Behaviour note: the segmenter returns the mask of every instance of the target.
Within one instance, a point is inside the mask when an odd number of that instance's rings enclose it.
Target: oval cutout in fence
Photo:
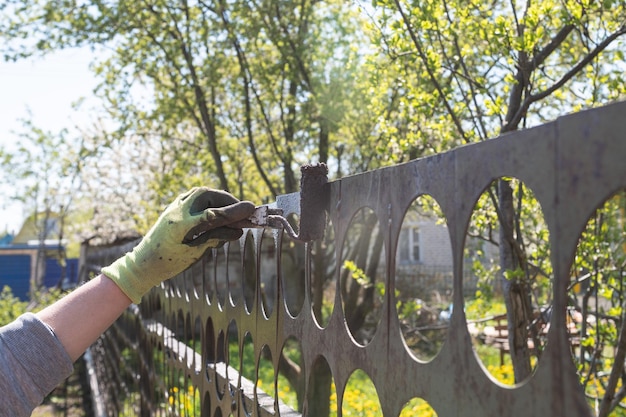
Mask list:
[[[453,275],[452,252],[449,233],[444,216],[439,206],[431,196],[421,195],[411,204],[405,213],[397,243],[395,281],[396,310],[401,327],[404,341],[407,347],[416,358],[422,361],[429,361],[438,354],[447,338],[452,309]]]
[[[258,358],[255,382],[255,393],[259,406],[263,406],[265,410],[269,411],[273,410],[278,415],[276,408],[276,394],[275,375],[272,357],[272,353],[266,344],[261,350],[259,359]]]
[[[366,207],[359,210],[352,219],[343,243],[340,270],[340,287],[343,310],[346,324],[354,340],[361,346],[367,345],[372,339],[379,325],[385,291],[384,274],[385,276],[384,231],[380,228],[376,213],[371,209]]]
[[[616,353],[619,349],[620,330],[624,314],[623,308],[626,295],[624,284],[626,277],[626,190],[621,190],[608,198],[590,217],[579,239],[571,269],[567,300],[566,323],[573,360],[588,402],[592,410],[606,396],[617,397],[619,388],[608,383],[611,373],[616,372],[621,374],[623,365],[615,362]],[[611,412],[615,413],[625,408],[618,404]]]
[[[255,299],[257,287],[258,277],[255,240],[252,232],[248,232],[245,239],[243,258],[243,267],[242,282],[240,283],[242,291],[244,304],[247,312],[250,313],[256,308],[256,304]]]
[[[279,400],[295,411],[299,411],[298,396],[298,391],[299,387],[293,385],[285,375],[295,375],[303,370],[302,361],[302,351],[300,343],[294,338],[288,338],[284,344],[281,352],[282,358],[279,363],[277,390]]]
[[[219,306],[223,308],[229,298],[229,276],[239,276],[236,271],[230,274],[229,269],[233,263],[237,258],[237,256],[233,256],[231,252],[239,253],[239,242],[231,242],[226,244],[223,248],[216,249],[215,267],[214,272],[215,297]]]
[[[206,252],[203,258],[204,265],[203,284],[203,289],[205,302],[209,305],[211,305],[216,302],[216,283],[215,279],[217,264],[217,260],[216,258],[218,253],[218,249],[211,249]]]
[[[318,356],[313,363],[309,375],[309,386],[317,389],[308,389],[306,392],[307,395],[302,415],[311,416],[329,415],[333,416],[337,416],[337,397],[333,377],[329,366],[324,357]]]
[[[264,317],[269,318],[272,314],[275,308],[277,302],[278,272],[276,243],[274,230],[265,229],[260,232],[261,246],[259,275],[260,281],[260,294]]]
[[[412,417],[416,416],[423,417],[437,417],[437,413],[435,411],[428,402],[421,398],[417,397],[410,400],[403,408],[401,412],[399,417]]]
[[[513,178],[500,178],[487,187],[476,203],[467,232],[464,247],[464,274],[463,278],[464,310],[475,353],[493,379],[506,386],[524,382],[532,376],[546,344],[550,310],[552,301],[552,269],[550,255],[549,235],[540,205],[531,190],[520,180]],[[521,343],[511,349],[511,331],[516,332]],[[517,326],[509,326],[510,314],[515,314]]]
[[[304,302],[305,286],[305,245],[292,239],[285,232],[281,233],[280,256],[280,273],[282,284],[285,305],[290,315],[295,316],[300,314]],[[291,225],[297,224],[297,216],[290,214],[287,218]]]
[[[366,410],[367,416],[376,417],[383,417],[382,409],[375,386],[368,375],[364,371],[357,369],[351,375],[345,388],[342,399],[342,411],[343,415],[361,415]]]

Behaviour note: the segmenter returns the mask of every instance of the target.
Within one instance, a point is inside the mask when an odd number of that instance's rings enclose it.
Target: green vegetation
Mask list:
[[[0,326],[6,325],[14,320],[26,311],[28,303],[20,300],[14,296],[9,286],[4,286],[0,294]]]
[[[57,289],[49,289],[35,292],[32,302],[22,301],[17,297],[13,295],[10,287],[4,286],[0,294],[0,326],[6,325],[28,311],[32,312],[36,312],[51,304],[63,296],[62,291]]]

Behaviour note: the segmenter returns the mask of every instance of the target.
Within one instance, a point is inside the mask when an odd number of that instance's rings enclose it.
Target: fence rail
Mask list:
[[[345,387],[354,370],[364,371],[374,384],[384,416],[398,416],[406,403],[413,398],[425,399],[439,416],[591,416],[572,358],[567,331],[567,287],[577,241],[590,216],[609,196],[626,187],[626,103],[619,103],[564,117],[552,123],[430,157],[333,181],[330,185],[329,219],[332,233],[325,234],[324,244],[294,242],[278,231],[249,230],[240,242],[212,251],[185,273],[153,290],[140,305],[129,310],[91,349],[101,396],[105,399],[106,415],[298,416],[317,416],[329,411],[318,403],[319,389],[333,382],[340,411]],[[512,387],[505,387],[491,379],[475,355],[463,308],[453,309],[445,342],[433,360],[419,361],[404,344],[395,298],[395,256],[403,215],[419,195],[428,194],[439,204],[448,227],[453,261],[452,300],[455,306],[463,306],[465,234],[476,201],[493,179],[516,176],[532,190],[541,206],[551,241],[553,307],[546,347],[531,379]],[[372,208],[382,232],[383,292],[379,323],[372,337],[362,341],[351,334],[342,296],[339,262],[345,242],[350,239],[350,222],[361,208]],[[104,248],[85,247],[82,260],[83,271],[96,272],[132,246]],[[298,411],[276,399],[283,383],[278,376],[288,369],[300,371],[293,379],[302,408]],[[321,288],[314,277],[322,268],[335,276],[334,284],[323,288],[332,301],[322,317],[316,292]],[[260,386],[254,379],[261,364],[269,366],[274,375],[274,384]],[[285,367],[284,348],[295,344],[299,353],[296,367]],[[299,215],[299,209],[278,199],[276,204],[288,214]],[[331,248],[329,257],[320,258],[322,248]]]

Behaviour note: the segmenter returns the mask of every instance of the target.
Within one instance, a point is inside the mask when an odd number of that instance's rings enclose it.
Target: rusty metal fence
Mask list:
[[[626,102],[563,117],[552,123],[407,163],[330,182],[329,229],[322,242],[302,243],[290,239],[279,230],[249,229],[240,242],[212,251],[185,273],[153,290],[140,305],[132,307],[90,350],[102,415],[178,416],[248,416],[341,414],[345,386],[356,369],[365,373],[375,386],[383,416],[398,416],[409,399],[422,398],[440,416],[585,416],[592,415],[577,376],[566,329],[569,274],[578,239],[590,216],[609,196],[626,187]],[[553,273],[553,309],[545,350],[532,377],[516,386],[504,386],[491,378],[475,354],[463,308],[464,247],[467,227],[477,199],[491,182],[500,177],[518,177],[532,190],[540,204],[550,236]],[[452,301],[454,305],[445,341],[436,356],[426,361],[417,359],[404,342],[398,313],[394,277],[398,237],[406,210],[422,194],[430,195],[439,205],[447,224],[452,252]],[[385,289],[380,297],[378,325],[370,337],[360,338],[351,333],[342,297],[339,262],[350,238],[349,224],[357,212],[367,206],[377,217],[382,239],[379,253],[384,272],[380,279]],[[82,269],[93,274],[133,246],[133,242],[120,247],[84,247]],[[285,405],[278,394],[289,371],[300,405]],[[299,209],[292,196],[281,196],[274,205],[297,219]],[[336,278],[323,287],[312,277],[323,268]],[[330,395],[329,386],[336,394],[336,408],[318,404],[319,395]],[[268,383],[257,376],[264,365],[274,377]],[[321,288],[330,303],[321,307],[315,295]],[[290,346],[295,346],[296,356],[283,355]]]

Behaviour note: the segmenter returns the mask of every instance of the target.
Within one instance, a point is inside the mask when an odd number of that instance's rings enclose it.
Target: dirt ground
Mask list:
[[[89,390],[86,384],[86,373],[83,360],[79,360],[75,365],[73,374],[63,383],[61,384],[45,399],[43,404],[35,409],[30,417],[92,417],[93,413]]]

